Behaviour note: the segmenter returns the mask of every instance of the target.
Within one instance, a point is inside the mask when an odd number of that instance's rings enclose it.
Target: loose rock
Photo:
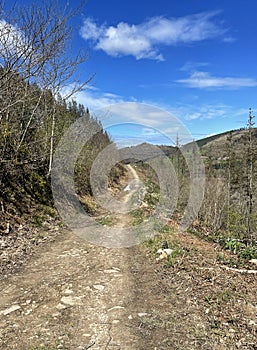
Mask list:
[[[11,313],[20,309],[22,308],[18,305],[14,305],[12,306],[11,307],[4,310],[0,312],[0,315],[4,315],[5,316]]]

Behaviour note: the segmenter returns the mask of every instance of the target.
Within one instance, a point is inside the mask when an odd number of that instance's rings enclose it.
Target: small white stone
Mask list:
[[[144,317],[148,315],[149,314],[142,312],[144,313],[138,313],[139,318],[140,317]]]
[[[67,308],[69,306],[60,303],[55,307],[59,310],[62,310]]]
[[[77,305],[81,305],[81,301],[79,297],[71,296],[65,296],[61,298],[61,302],[64,304],[72,306]]]
[[[34,310],[32,309],[28,309],[25,313],[24,311],[24,315],[28,315]]]
[[[98,285],[93,285],[93,289],[94,288],[97,290],[102,291],[106,288],[102,285],[100,284],[96,284]]]
[[[134,316],[130,315],[129,314],[128,319],[132,320],[134,318],[132,317]]]
[[[0,315],[4,315],[5,316],[11,313],[20,309],[22,308],[18,305],[12,305],[11,307],[4,310],[0,312]]]
[[[163,251],[160,256],[159,259],[160,260],[162,260],[167,257],[167,254]]]
[[[70,289],[66,289],[64,292],[65,295],[69,295],[74,293],[74,291]]]
[[[121,321],[119,320],[114,320],[113,319],[112,324],[117,324]]]
[[[257,265],[257,259],[253,259],[249,260],[249,262],[254,264]]]
[[[168,256],[172,254],[173,250],[169,248],[165,249],[162,250],[168,255],[166,256]]]

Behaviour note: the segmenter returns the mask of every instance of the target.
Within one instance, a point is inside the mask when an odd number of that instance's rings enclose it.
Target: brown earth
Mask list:
[[[19,271],[5,276],[0,282],[1,293],[0,308],[0,349],[40,350],[75,349],[114,349],[127,350],[210,349],[257,349],[257,320],[256,273],[226,269],[223,262],[233,255],[224,251],[218,245],[204,241],[186,233],[179,233],[173,230],[158,235],[156,239],[132,248],[111,249],[89,244],[66,230],[62,230],[54,242],[46,243],[37,248],[36,252]],[[164,241],[178,254],[158,262],[156,251]],[[129,216],[122,224],[129,225]]]

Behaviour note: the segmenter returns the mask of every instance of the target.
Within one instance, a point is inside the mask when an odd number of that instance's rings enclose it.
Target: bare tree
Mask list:
[[[39,5],[34,3],[29,7],[22,7],[16,6],[7,12],[2,1],[0,5],[0,11],[2,20],[0,20],[0,62],[1,66],[0,77],[0,93],[5,98],[1,101],[0,110],[0,120],[4,126],[8,125],[8,132],[10,132],[10,125],[14,125],[15,137],[13,144],[14,152],[17,156],[20,152],[31,126],[42,110],[41,106],[45,93],[50,90],[54,97],[63,91],[66,85],[72,87],[66,97],[70,97],[92,79],[80,83],[75,77],[78,66],[87,60],[87,54],[79,52],[73,56],[70,46],[72,35],[71,19],[77,14],[78,10],[69,11],[68,6],[62,7],[53,1],[45,1]],[[56,99],[52,98],[52,108],[47,107],[48,116],[43,116],[51,120],[51,131],[49,135],[49,165],[48,174],[51,171],[56,122]],[[40,88],[40,93],[31,97],[31,88],[33,84]],[[34,99],[33,107],[28,114],[28,102],[31,106],[31,98]],[[20,84],[14,84],[15,79],[22,79],[22,89]],[[15,107],[16,115],[10,113]]]
[[[254,117],[252,113],[252,109],[250,107],[249,111],[249,114],[247,126],[248,132],[247,153],[247,228],[248,238],[251,238],[253,231],[252,224],[252,220],[253,198],[253,191],[254,169],[254,146],[253,133],[254,121]]]

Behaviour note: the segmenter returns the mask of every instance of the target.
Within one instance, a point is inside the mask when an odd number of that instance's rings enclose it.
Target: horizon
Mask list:
[[[120,139],[117,137],[116,141],[110,140],[115,143],[118,148],[119,149],[125,147],[130,147],[139,146],[143,144],[149,144],[153,145],[158,146],[176,147],[176,142],[171,142],[171,140],[169,140],[170,144],[166,143],[159,143],[155,141],[147,140],[142,140],[142,138],[136,136],[130,139],[128,139],[132,142],[130,144],[126,144],[122,142],[122,136]],[[203,140],[217,136],[221,136],[227,134],[231,132],[238,132],[242,131],[247,130],[247,126],[236,129],[232,129],[224,131],[220,133],[214,133],[206,136],[193,139],[187,143],[183,143],[179,142],[180,138],[181,139],[179,134],[176,136],[178,136],[179,147],[181,146],[182,147],[187,145],[191,143],[191,142],[195,142]],[[252,128],[257,130],[257,126]],[[109,129],[109,128],[105,129],[108,133]],[[133,125],[133,122],[129,124]],[[110,132],[110,136],[112,135]],[[127,141],[127,137],[125,140]]]

